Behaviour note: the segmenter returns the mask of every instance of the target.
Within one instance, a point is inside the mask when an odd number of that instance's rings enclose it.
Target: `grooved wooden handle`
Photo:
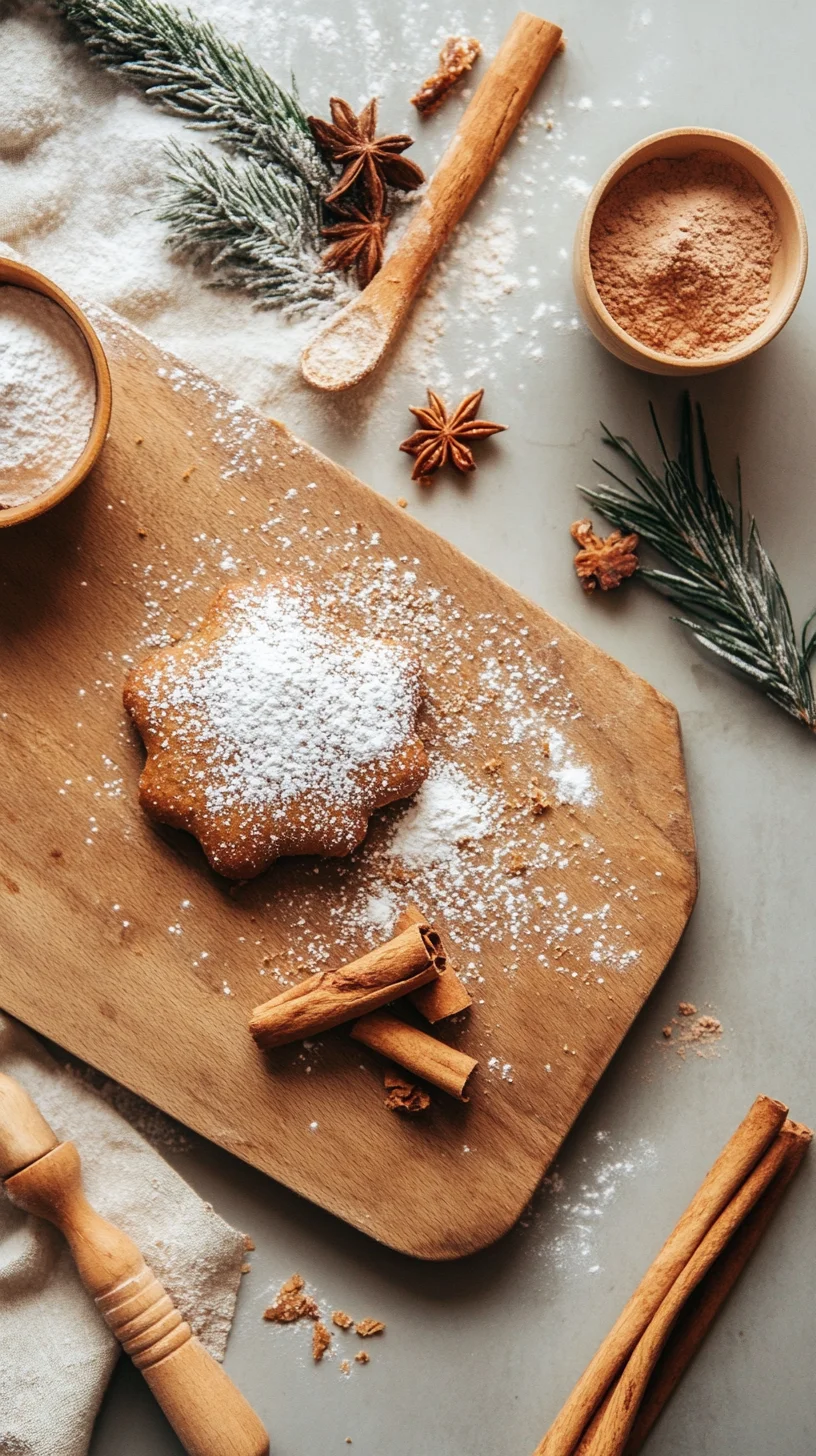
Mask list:
[[[80,1159],[75,1145],[66,1141],[5,1181],[5,1189],[16,1205],[55,1224],[66,1237],[84,1285],[92,1295],[104,1319],[144,1377],[190,1456],[267,1456],[269,1440],[258,1417],[218,1363],[198,1341],[130,1237],[103,1218],[87,1203],[82,1186]]]

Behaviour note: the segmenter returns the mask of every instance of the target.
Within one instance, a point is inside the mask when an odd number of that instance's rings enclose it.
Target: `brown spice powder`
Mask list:
[[[726,351],[757,328],[769,315],[772,266],[781,241],[776,211],[767,195],[746,169],[717,151],[700,150],[680,158],[652,158],[620,179],[596,209],[590,240],[590,262],[595,283],[606,308],[625,331],[652,349],[686,358]]]

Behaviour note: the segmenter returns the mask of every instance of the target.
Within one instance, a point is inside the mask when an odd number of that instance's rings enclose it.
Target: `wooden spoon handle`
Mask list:
[[[530,13],[519,12],[464,113],[456,131],[429,184],[427,192],[399,244],[370,287],[381,292],[400,286],[403,312],[408,304],[403,291],[408,288],[413,292],[436,253],[442,247],[506,147],[543,74],[561,44],[561,28]]]
[[[517,15],[501,47],[470,102],[414,216],[391,257],[365,289],[321,329],[305,348],[301,363],[305,380],[320,390],[338,391],[360,383],[378,365],[408,310],[428,266],[447,239],[505,147],[546,68],[561,43],[561,28],[524,11]]]
[[[200,1344],[130,1237],[98,1214],[83,1195],[79,1154],[73,1143],[62,1143],[5,1181],[5,1189],[16,1205],[55,1224],[66,1237],[84,1285],[92,1295],[104,1319],[146,1380],[190,1456],[266,1456],[270,1443],[260,1420],[219,1364]]]

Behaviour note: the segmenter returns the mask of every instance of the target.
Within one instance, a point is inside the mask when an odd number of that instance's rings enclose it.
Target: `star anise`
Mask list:
[[[593,592],[598,584],[604,592],[618,587],[624,579],[633,575],[638,567],[637,550],[640,538],[634,533],[624,536],[616,529],[606,538],[600,538],[594,532],[589,518],[573,523],[570,529],[573,538],[581,548],[575,556],[575,569],[585,591]]]
[[[355,266],[360,287],[364,288],[379,270],[383,262],[385,234],[391,221],[390,215],[381,212],[371,217],[355,206],[342,207],[338,205],[334,209],[342,220],[321,229],[322,235],[333,242],[323,255],[323,267],[328,270],[348,271]]]
[[[430,476],[449,460],[461,472],[473,471],[476,466],[471,450],[465,441],[485,438],[504,430],[506,426],[475,418],[485,390],[480,389],[465,397],[449,416],[443,400],[429,388],[428,393],[429,407],[409,407],[422,427],[401,443],[400,449],[417,457],[411,478],[418,479]]]
[[[376,137],[377,112],[378,108],[376,97],[368,102],[357,117],[345,100],[333,96],[330,100],[332,124],[312,116],[308,118],[316,142],[329,159],[345,167],[342,174],[325,199],[330,205],[345,194],[359,179],[366,187],[374,212],[381,212],[386,184],[402,190],[412,190],[424,181],[424,174],[416,164],[398,155],[413,144],[413,139],[405,133]]]

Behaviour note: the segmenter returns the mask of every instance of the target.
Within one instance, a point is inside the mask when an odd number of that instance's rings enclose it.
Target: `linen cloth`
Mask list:
[[[18,1080],[32,1096],[58,1138],[75,1142],[81,1154],[85,1187],[92,1205],[131,1236],[203,1343],[219,1360],[223,1357],[245,1256],[244,1239],[205,1204],[147,1141],[87,1083],[58,1065],[36,1038],[15,1021],[0,1012],[0,1070]],[[65,1240],[50,1224],[19,1211],[0,1191],[0,1453],[4,1456],[86,1456],[98,1408],[120,1350],[81,1284]]]

